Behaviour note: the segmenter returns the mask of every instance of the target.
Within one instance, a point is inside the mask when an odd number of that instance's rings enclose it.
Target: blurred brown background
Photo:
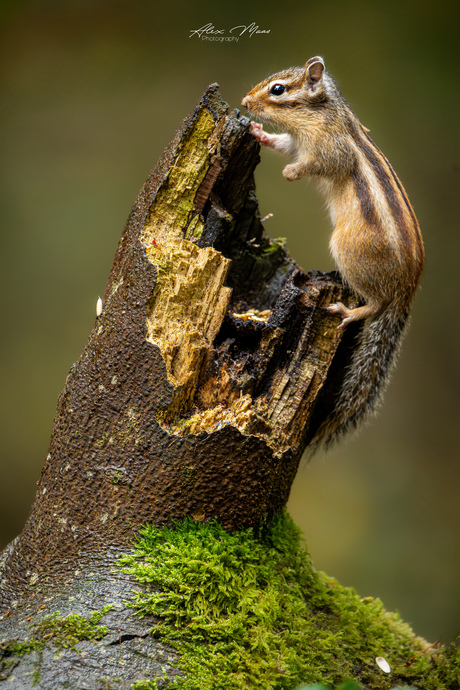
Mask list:
[[[235,108],[251,86],[270,74],[321,53],[353,108],[391,161],[407,189],[420,220],[427,248],[427,268],[413,314],[412,326],[380,416],[358,437],[301,467],[292,492],[289,510],[304,531],[316,566],[365,595],[379,596],[388,608],[398,610],[425,638],[449,642],[460,630],[460,563],[459,440],[458,275],[460,262],[459,201],[460,197],[458,3],[444,0],[328,1],[317,3],[238,1],[219,6],[211,1],[190,5],[184,2],[156,3],[151,0],[28,0],[3,0],[0,6],[1,42],[1,346],[0,547],[22,530],[46,453],[57,397],[94,321],[96,298],[103,293],[117,243],[136,194],[181,119],[190,111],[208,84],[217,80],[225,99]],[[281,177],[282,159],[264,150],[256,181],[262,214],[275,213],[265,227],[272,237],[287,236],[290,251],[304,268],[331,269],[327,247],[329,223],[322,199],[304,180],[291,185]],[[208,23],[225,30],[254,22],[268,33],[225,43],[203,41],[189,32]]]

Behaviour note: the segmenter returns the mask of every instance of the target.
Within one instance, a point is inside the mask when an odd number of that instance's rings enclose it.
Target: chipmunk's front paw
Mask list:
[[[290,181],[294,181],[299,179],[304,176],[304,169],[302,165],[296,164],[287,164],[283,170],[282,173],[285,178]]]
[[[250,122],[251,126],[252,133],[256,140],[263,145],[268,146],[272,146],[275,135],[271,135],[264,131],[262,124],[254,122]]]

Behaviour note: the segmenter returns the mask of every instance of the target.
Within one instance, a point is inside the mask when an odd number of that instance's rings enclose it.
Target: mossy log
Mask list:
[[[147,634],[152,623],[134,619],[123,603],[134,585],[128,575],[112,572],[122,552],[128,552],[140,527],[147,523],[160,526],[189,518],[203,523],[215,519],[228,531],[253,528],[258,534],[286,504],[301,455],[331,407],[356,337],[356,329],[337,330],[338,320],[324,308],[332,301],[354,302],[336,274],[304,273],[286,252],[283,239],[270,240],[264,233],[254,191],[253,172],[259,160],[259,146],[249,132],[249,121],[222,101],[217,85],[212,85],[179,129],[138,196],[120,241],[101,307],[80,359],[73,365],[59,400],[48,453],[32,509],[22,533],[1,555],[0,616],[5,659],[0,676],[16,688],[37,687],[129,688],[135,680],[175,676],[176,651]],[[77,663],[70,652],[57,661],[42,643],[12,648],[11,639],[25,640],[30,624],[36,632],[50,614],[89,616],[109,605],[114,608],[106,615],[110,629],[101,648],[93,645],[96,632],[74,620],[71,626],[86,633],[77,638],[86,651]]]

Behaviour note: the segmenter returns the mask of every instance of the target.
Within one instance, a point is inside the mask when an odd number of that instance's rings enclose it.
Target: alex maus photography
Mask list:
[[[448,0],[430,4],[411,0],[295,2],[154,3],[149,0],[23,0],[0,4],[1,157],[0,558],[0,689],[149,690],[458,690],[460,682],[459,320],[457,316],[460,180],[458,6]]]
[[[228,29],[215,28],[211,23],[209,23],[198,29],[191,30],[189,36],[190,38],[197,37],[203,41],[220,42],[238,42],[241,37],[248,37],[250,38],[256,35],[266,35],[270,34],[270,29],[263,29],[253,22],[248,25],[238,25]]]

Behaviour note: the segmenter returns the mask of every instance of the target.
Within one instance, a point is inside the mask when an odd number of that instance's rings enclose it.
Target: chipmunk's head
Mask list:
[[[285,126],[287,117],[294,121],[297,109],[304,113],[306,107],[314,107],[326,102],[329,97],[329,85],[325,72],[325,65],[323,59],[317,56],[309,59],[303,67],[291,68],[275,74],[256,85],[244,98],[242,103],[255,117],[271,124]]]

